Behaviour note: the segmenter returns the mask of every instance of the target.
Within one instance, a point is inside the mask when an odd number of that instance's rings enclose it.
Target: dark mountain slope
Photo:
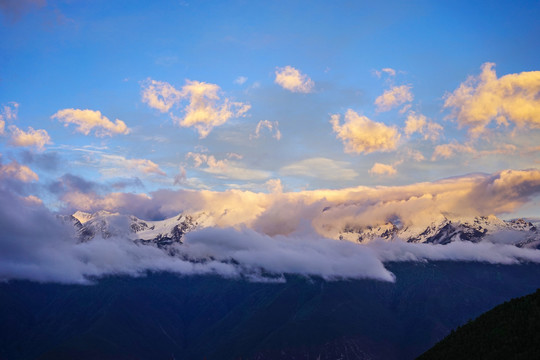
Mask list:
[[[440,262],[436,263],[396,263],[387,265],[397,276],[396,283],[362,280],[328,282],[321,279],[288,276],[286,284],[254,283],[211,276],[178,277],[170,274],[152,274],[144,278],[114,277],[101,279],[91,286],[44,284],[21,281],[0,284],[0,359],[172,359],[300,359],[413,359],[448,334],[450,330],[506,300],[529,293],[540,286],[540,265],[529,264],[508,266],[473,263]]]
[[[419,360],[438,359],[540,359],[540,288],[535,293],[506,302],[483,314],[476,319],[458,328],[427,352],[418,358]]]

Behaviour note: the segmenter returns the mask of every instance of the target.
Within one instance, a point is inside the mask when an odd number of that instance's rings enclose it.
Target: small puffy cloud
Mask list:
[[[212,155],[201,153],[196,153],[190,152],[186,155],[186,159],[192,159],[194,168],[198,168],[202,171],[215,175],[219,178],[227,179],[248,180],[261,180],[266,179],[270,176],[270,172],[247,168],[238,162],[229,159],[233,158],[239,158],[234,154],[230,154],[228,159],[218,160]]]
[[[10,163],[5,165],[0,164],[0,178],[9,178],[18,180],[23,182],[27,182],[38,181],[39,179],[38,175],[34,172],[28,167],[20,164],[15,160]]]
[[[102,115],[100,111],[73,109],[62,109],[51,116],[52,119],[56,119],[68,126],[70,124],[74,124],[77,126],[76,131],[87,135],[94,130],[94,134],[99,137],[110,136],[117,134],[128,134],[130,131],[122,120],[116,119],[114,123],[106,117]]]
[[[244,76],[241,76],[237,77],[234,81],[235,84],[242,85],[248,80],[248,78]]]
[[[42,129],[35,130],[30,126],[26,132],[20,129],[13,125],[10,125],[9,129],[11,133],[11,137],[10,144],[14,146],[23,147],[35,147],[37,150],[42,151],[44,150],[44,146],[51,143],[51,139],[46,130]]]
[[[391,68],[384,68],[380,70],[375,70],[375,74],[379,79],[383,74],[387,74],[387,75],[392,77],[396,75],[396,70],[395,70]]]
[[[413,112],[410,112],[405,123],[405,127],[404,131],[407,136],[410,136],[415,133],[420,133],[425,140],[430,140],[435,141],[439,138],[443,128],[441,125],[431,121],[427,119],[425,115],[421,114],[417,114]]]
[[[146,159],[128,159],[122,156],[106,154],[101,154],[100,164],[102,167],[100,170],[101,173],[112,176],[116,176],[125,175],[125,171],[127,170],[150,175],[150,174],[154,174],[162,176],[166,176],[166,173],[160,169],[158,165],[150,160]]]
[[[276,77],[274,82],[279,85],[285,89],[293,92],[308,93],[312,92],[315,84],[306,74],[302,74],[299,70],[290,66],[286,66],[282,68],[278,68],[275,72]]]
[[[394,175],[398,172],[397,171],[394,166],[380,163],[375,163],[371,169],[370,168],[369,173],[372,175],[385,176],[389,176]]]
[[[272,137],[279,141],[281,138],[281,133],[279,129],[279,125],[278,121],[261,120],[257,125],[255,131],[255,133],[250,135],[250,139],[256,139],[260,137],[261,130],[265,128],[267,129],[272,133],[273,133]]]
[[[452,93],[447,94],[444,107],[453,109],[452,114],[457,120],[460,127],[467,127],[470,134],[475,138],[484,132],[493,120],[500,125],[507,125],[511,122],[520,127],[540,128],[540,71],[523,72],[518,74],[510,74],[497,78],[494,68],[495,64],[490,62],[482,64],[482,73],[478,76],[471,76]]]
[[[391,151],[396,149],[400,138],[397,128],[388,126],[382,123],[376,122],[371,120],[365,116],[361,116],[349,109],[346,113],[344,123],[340,126],[340,115],[335,114],[331,116],[330,122],[337,137],[342,140],[345,146],[345,152],[350,153],[370,153],[378,151]]]
[[[357,178],[358,174],[355,170],[349,168],[350,164],[343,161],[336,161],[331,159],[319,157],[320,158],[312,158],[299,161],[283,167],[280,169],[280,173],[287,176],[302,176],[313,177],[325,180],[337,181],[344,180],[351,180]]]
[[[172,106],[181,101],[182,97],[182,93],[166,82],[157,81],[149,78],[142,83],[142,101],[152,108],[156,109],[162,112],[168,112]]]
[[[407,85],[402,85],[400,86],[395,86],[390,89],[385,91],[382,95],[376,98],[375,103],[377,110],[381,112],[390,110],[395,107],[411,101],[413,100],[413,95],[411,91],[411,87]]]

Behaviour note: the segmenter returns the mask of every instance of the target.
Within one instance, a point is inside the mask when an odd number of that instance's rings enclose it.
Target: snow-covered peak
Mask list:
[[[211,225],[212,223],[206,213],[202,212],[191,214],[181,214],[164,220],[156,221],[152,221],[142,220],[132,215],[124,215],[117,213],[113,213],[106,211],[101,211],[91,214],[78,211],[72,216],[77,219],[83,225],[79,230],[79,236],[81,241],[88,241],[96,237],[107,238],[118,236],[124,237],[140,243],[151,243],[160,246],[165,246],[174,243],[181,243],[183,237],[186,233],[195,229]]]
[[[441,244],[445,244],[455,241],[469,241],[473,242],[486,241],[511,243],[520,246],[526,246],[540,241],[540,234],[535,226],[526,220],[520,219],[509,221],[504,221],[493,215],[468,218],[449,218],[445,217],[433,222],[426,227],[422,226],[399,226],[391,222],[375,226],[360,227],[350,226],[345,227],[339,235],[340,239],[363,243],[378,239],[389,241],[399,240],[409,242]]]

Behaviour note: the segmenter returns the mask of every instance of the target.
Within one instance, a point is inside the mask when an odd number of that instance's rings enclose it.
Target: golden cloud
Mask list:
[[[38,175],[34,172],[28,167],[24,165],[20,164],[15,160],[10,163],[5,165],[0,164],[0,178],[10,178],[18,180],[24,182],[38,181],[39,179]]]
[[[379,163],[375,163],[371,169],[370,168],[369,172],[371,175],[375,175],[384,176],[384,175],[389,176],[394,175],[398,172],[397,171],[394,166],[386,164]]]
[[[42,129],[35,130],[30,126],[26,132],[20,129],[13,125],[12,124],[9,128],[11,134],[11,138],[10,142],[13,146],[26,147],[35,147],[39,151],[43,151],[46,144],[51,144],[51,139],[46,130]]]
[[[114,123],[106,117],[102,115],[100,111],[75,109],[62,109],[50,117],[53,119],[57,119],[65,125],[74,124],[77,126],[76,131],[87,135],[92,131],[94,131],[95,135],[99,137],[110,136],[117,134],[128,134],[130,131],[122,120],[116,119]]]
[[[350,109],[346,112],[344,123],[340,126],[340,115],[332,115],[330,122],[337,137],[342,140],[345,146],[345,152],[350,153],[370,153],[378,151],[391,151],[396,149],[400,138],[397,128],[388,126],[382,123],[376,122],[371,120],[365,116],[361,116]]]
[[[413,95],[411,91],[411,87],[407,85],[403,85],[399,86],[395,86],[390,89],[385,91],[382,95],[376,98],[375,103],[379,112],[388,111],[395,107],[405,103],[413,100]]]
[[[293,67],[289,66],[285,66],[285,67],[277,69],[275,73],[276,77],[274,82],[279,85],[285,89],[293,92],[308,93],[312,92],[315,84],[307,75],[303,74],[297,69]]]
[[[467,127],[470,134],[475,137],[485,132],[487,127],[494,121],[500,125],[507,125],[511,122],[520,127],[540,128],[540,71],[523,72],[518,74],[510,74],[497,78],[494,68],[495,64],[487,62],[482,65],[482,73],[478,76],[471,76],[452,93],[447,94],[444,107],[453,109],[452,114],[457,120],[460,127]]]

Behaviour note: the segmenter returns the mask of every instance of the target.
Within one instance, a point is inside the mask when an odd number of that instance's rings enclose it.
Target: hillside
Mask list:
[[[483,314],[474,320],[458,328],[428,351],[418,358],[417,360],[442,359],[540,359],[540,288],[535,293],[506,302]]]
[[[94,285],[66,285],[16,281],[0,284],[0,359],[206,359],[371,359],[413,359],[448,334],[450,330],[506,300],[529,293],[540,286],[540,266],[533,264],[515,265],[451,262],[417,263],[387,263],[398,279],[395,283],[367,280],[327,281],[316,277],[286,276],[286,283],[255,283],[239,279],[226,279],[215,276],[193,276],[181,277],[164,273],[154,273],[142,278],[110,277],[97,280]]]

